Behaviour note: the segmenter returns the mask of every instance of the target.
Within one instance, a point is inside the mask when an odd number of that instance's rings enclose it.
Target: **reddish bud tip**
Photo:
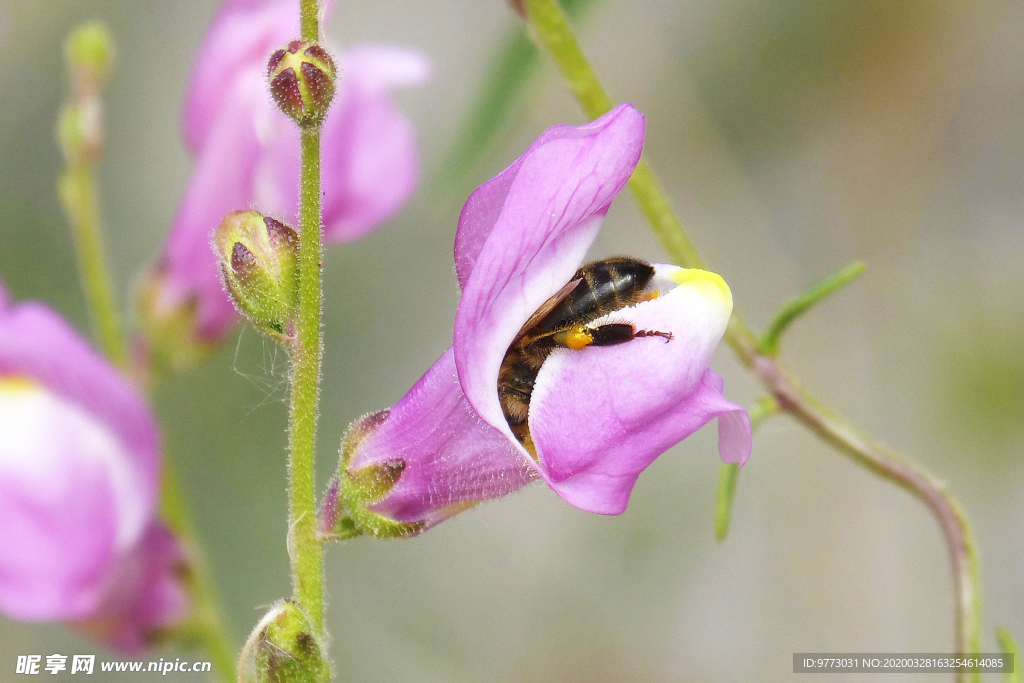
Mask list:
[[[298,284],[297,261],[298,239],[294,229],[280,222],[254,211],[236,211],[226,216],[215,232],[213,246],[219,258],[222,279],[237,309],[261,330],[280,337],[287,337],[297,300]]]
[[[233,246],[231,258],[231,268],[235,275],[241,278],[245,278],[259,263],[254,254],[241,243],[237,242]]]
[[[334,61],[323,47],[317,44],[293,40],[287,47],[276,51],[268,62],[268,76],[271,94],[281,110],[304,128],[317,128],[326,116],[335,92],[336,66]]]

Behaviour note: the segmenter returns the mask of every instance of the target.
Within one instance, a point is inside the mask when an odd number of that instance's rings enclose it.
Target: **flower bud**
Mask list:
[[[219,257],[222,280],[239,312],[245,316],[258,328],[270,334],[285,338],[289,336],[292,316],[298,300],[298,263],[297,259],[298,237],[291,227],[255,211],[234,211],[225,217],[215,232],[214,247]]]
[[[272,96],[280,109],[303,128],[317,128],[325,118],[335,92],[336,65],[326,50],[318,44],[294,40],[287,47],[277,50],[270,58],[267,71]]]
[[[289,600],[283,600],[274,605],[257,625],[242,653],[242,666],[250,662],[255,666],[256,674],[255,680],[261,683],[280,683],[305,681],[328,681],[330,676],[329,667],[324,657],[323,649],[307,616],[297,604]]]
[[[97,161],[102,151],[103,144],[102,125],[102,108],[99,98],[88,97],[66,106],[59,117],[57,127],[57,137],[66,161],[70,165]]]
[[[134,340],[133,351],[137,368],[145,368],[146,380],[178,373],[193,367],[207,357],[217,348],[216,339],[203,334],[199,318],[197,297],[193,295],[179,296],[178,288],[165,263],[158,263],[140,279],[135,298],[139,336]]]
[[[104,83],[108,77],[112,68],[114,55],[113,41],[110,32],[104,24],[99,22],[88,22],[78,26],[69,34],[65,46],[65,54],[69,69],[75,77],[76,89],[83,88],[94,89]]]

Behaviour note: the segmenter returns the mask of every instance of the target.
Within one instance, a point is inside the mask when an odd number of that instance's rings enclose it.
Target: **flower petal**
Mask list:
[[[28,620],[66,620],[91,614],[99,602],[104,575],[115,556],[136,541],[151,510],[145,503],[145,493],[132,478],[131,459],[110,429],[80,408],[22,376],[17,378],[0,378],[0,520],[0,610],[13,617]]]
[[[151,506],[156,497],[159,468],[159,439],[154,420],[145,401],[133,386],[79,337],[67,323],[47,307],[33,303],[24,303],[0,312],[0,377],[28,377],[68,403],[87,412],[115,435],[131,458],[130,464],[137,489],[144,494],[146,505]]]
[[[299,18],[297,6],[293,0],[234,0],[223,5],[218,12],[194,61],[183,110],[183,135],[189,150],[196,154],[215,136],[213,129],[240,75],[253,67],[258,68],[262,74],[271,53],[299,34]]]
[[[431,77],[432,69],[429,59],[421,52],[415,49],[393,45],[368,43],[350,46],[341,54],[341,70],[345,79],[358,82],[360,88],[383,92],[392,88],[406,87],[423,84]]]
[[[205,340],[218,340],[228,332],[237,315],[221,283],[215,258],[210,247],[213,232],[225,215],[234,210],[250,208],[253,196],[253,177],[261,150],[254,111],[269,109],[261,69],[251,68],[233,84],[230,96],[216,118],[208,144],[201,150],[167,242],[161,262],[165,302],[168,306],[194,297],[197,305],[197,331]]]
[[[479,419],[469,405],[458,383],[453,352],[450,348],[360,443],[348,469],[353,472],[372,465],[398,460],[404,461],[404,468],[396,484],[381,501],[367,507],[400,522],[425,522],[428,528],[475,502],[508,494],[527,484],[535,475],[523,456],[504,436]]]
[[[586,348],[580,351],[558,350],[550,355],[538,374],[532,397],[529,419],[540,471],[551,487],[570,503],[594,513],[617,514],[624,510],[638,474],[663,452],[712,419],[724,415],[720,425],[720,450],[724,460],[743,461],[750,452],[749,419],[743,409],[722,399],[720,379],[707,369],[710,358],[725,330],[732,308],[730,291],[720,277],[712,273],[657,265],[658,277],[677,280],[680,284],[660,297],[617,312],[592,323],[592,327],[607,322],[629,322],[639,330],[670,332],[674,338],[643,337],[615,346]]]
[[[644,117],[630,105],[622,105],[594,122],[577,128],[563,126],[548,130],[514,165],[475,192],[463,210],[456,242],[456,264],[464,290],[455,321],[454,343],[459,379],[469,403],[487,423],[512,438],[501,409],[496,388],[500,362],[519,329],[542,304],[568,281],[583,259],[614,196],[624,187],[640,157],[644,132]]]
[[[185,620],[192,606],[183,578],[188,570],[185,555],[177,539],[160,522],[151,522],[145,533],[135,547],[120,557],[105,579],[105,591],[99,605],[87,620],[80,622],[76,625],[92,637],[105,643],[118,652],[133,653],[141,651],[158,639],[161,633]]]

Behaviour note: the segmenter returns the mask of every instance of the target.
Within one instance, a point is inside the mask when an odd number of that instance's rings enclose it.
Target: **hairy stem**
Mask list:
[[[931,510],[942,529],[951,559],[955,596],[955,648],[957,652],[980,652],[980,602],[977,557],[973,538],[966,518],[959,504],[944,486],[922,468],[900,457],[859,433],[807,391],[777,359],[764,356],[758,352],[758,339],[735,313],[725,337],[742,362],[756,374],[775,398],[781,410],[790,414],[825,441],[873,472],[908,490]],[[549,54],[587,115],[595,118],[612,108],[612,101],[585,57],[557,0],[525,0],[530,27],[539,47]],[[635,199],[667,254],[679,264],[688,267],[702,267],[705,263],[691,241],[648,165],[641,160],[629,184]]]
[[[320,0],[299,0],[300,20],[300,31],[302,40],[311,42],[319,40]]]
[[[296,317],[292,359],[290,410],[290,449],[289,472],[290,536],[289,540],[294,596],[306,612],[316,629],[323,631],[323,604],[322,545],[317,533],[314,470],[321,353],[321,262],[320,131],[302,131],[301,146],[300,242],[299,251],[299,305]]]

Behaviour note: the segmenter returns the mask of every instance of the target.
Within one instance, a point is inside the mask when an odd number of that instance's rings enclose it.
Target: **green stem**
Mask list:
[[[740,468],[737,463],[722,463],[719,469],[719,478],[716,501],[715,533],[717,541],[722,541],[726,539],[731,521],[732,509]],[[778,404],[772,396],[761,398],[749,411],[752,429],[756,431],[761,422],[769,416],[777,413],[779,409]]]
[[[113,294],[112,281],[104,253],[96,168],[102,149],[102,120],[97,116],[90,118],[83,115],[85,111],[99,111],[98,99],[103,80],[96,77],[96,72],[89,72],[94,80],[78,78],[73,99],[62,115],[58,128],[59,138],[65,153],[67,165],[58,183],[58,192],[74,234],[78,257],[81,282],[98,342],[107,358],[125,371],[129,371],[129,358]],[[161,515],[184,548],[188,559],[190,572],[185,581],[193,606],[193,612],[187,635],[196,639],[206,651],[218,677],[225,682],[234,678],[234,651],[224,625],[219,604],[196,530],[170,461],[165,454],[161,478]],[[84,31],[80,26],[69,40],[81,40]],[[98,35],[87,26],[85,30],[94,38]]]
[[[292,360],[290,411],[290,551],[294,596],[307,613],[312,624],[323,632],[323,602],[322,545],[317,533],[314,472],[316,427],[319,391],[321,350],[321,260],[320,131],[303,130],[301,141],[301,165],[299,259],[299,306],[296,316]]]
[[[187,550],[190,572],[186,580],[193,604],[192,625],[196,638],[210,657],[214,672],[219,679],[225,682],[233,680],[236,668],[234,648],[227,634],[220,604],[201,545],[191,512],[181,490],[179,481],[170,465],[170,460],[165,452],[165,465],[162,473],[161,492],[161,515]]]
[[[779,360],[758,353],[758,339],[734,312],[725,337],[742,362],[758,376],[777,401],[780,409],[790,414],[825,441],[870,470],[906,489],[923,502],[934,514],[942,529],[950,554],[955,594],[955,650],[962,653],[980,651],[980,595],[976,548],[968,522],[958,502],[943,485],[922,468],[903,459],[856,431],[802,387]],[[528,19],[535,39],[554,61],[584,111],[593,119],[611,109],[612,101],[587,61],[557,0],[526,0]],[[702,267],[704,263],[671,207],[667,197],[648,166],[642,160],[630,182],[630,189],[666,253],[679,264],[688,267]]]
[[[94,161],[84,159],[70,163],[61,176],[58,189],[62,203],[71,225],[75,240],[82,288],[85,295],[98,344],[107,357],[119,367],[126,370],[128,363],[128,354],[122,334],[109,271],[105,258],[98,205],[98,193]]]
[[[319,40],[319,24],[320,0],[299,0],[300,18],[300,31],[302,40],[312,42]]]
[[[1004,674],[1003,679],[1004,683],[1024,683],[1024,663],[1021,662],[1021,654],[1020,650],[1009,631],[1000,627],[997,631],[997,639],[1002,653],[1013,656],[1013,671]]]
[[[862,274],[867,266],[859,261],[849,265],[808,289],[786,304],[771,323],[759,342],[758,352],[765,356],[774,356],[778,354],[781,337],[791,324],[801,315],[830,295],[844,287]]]

